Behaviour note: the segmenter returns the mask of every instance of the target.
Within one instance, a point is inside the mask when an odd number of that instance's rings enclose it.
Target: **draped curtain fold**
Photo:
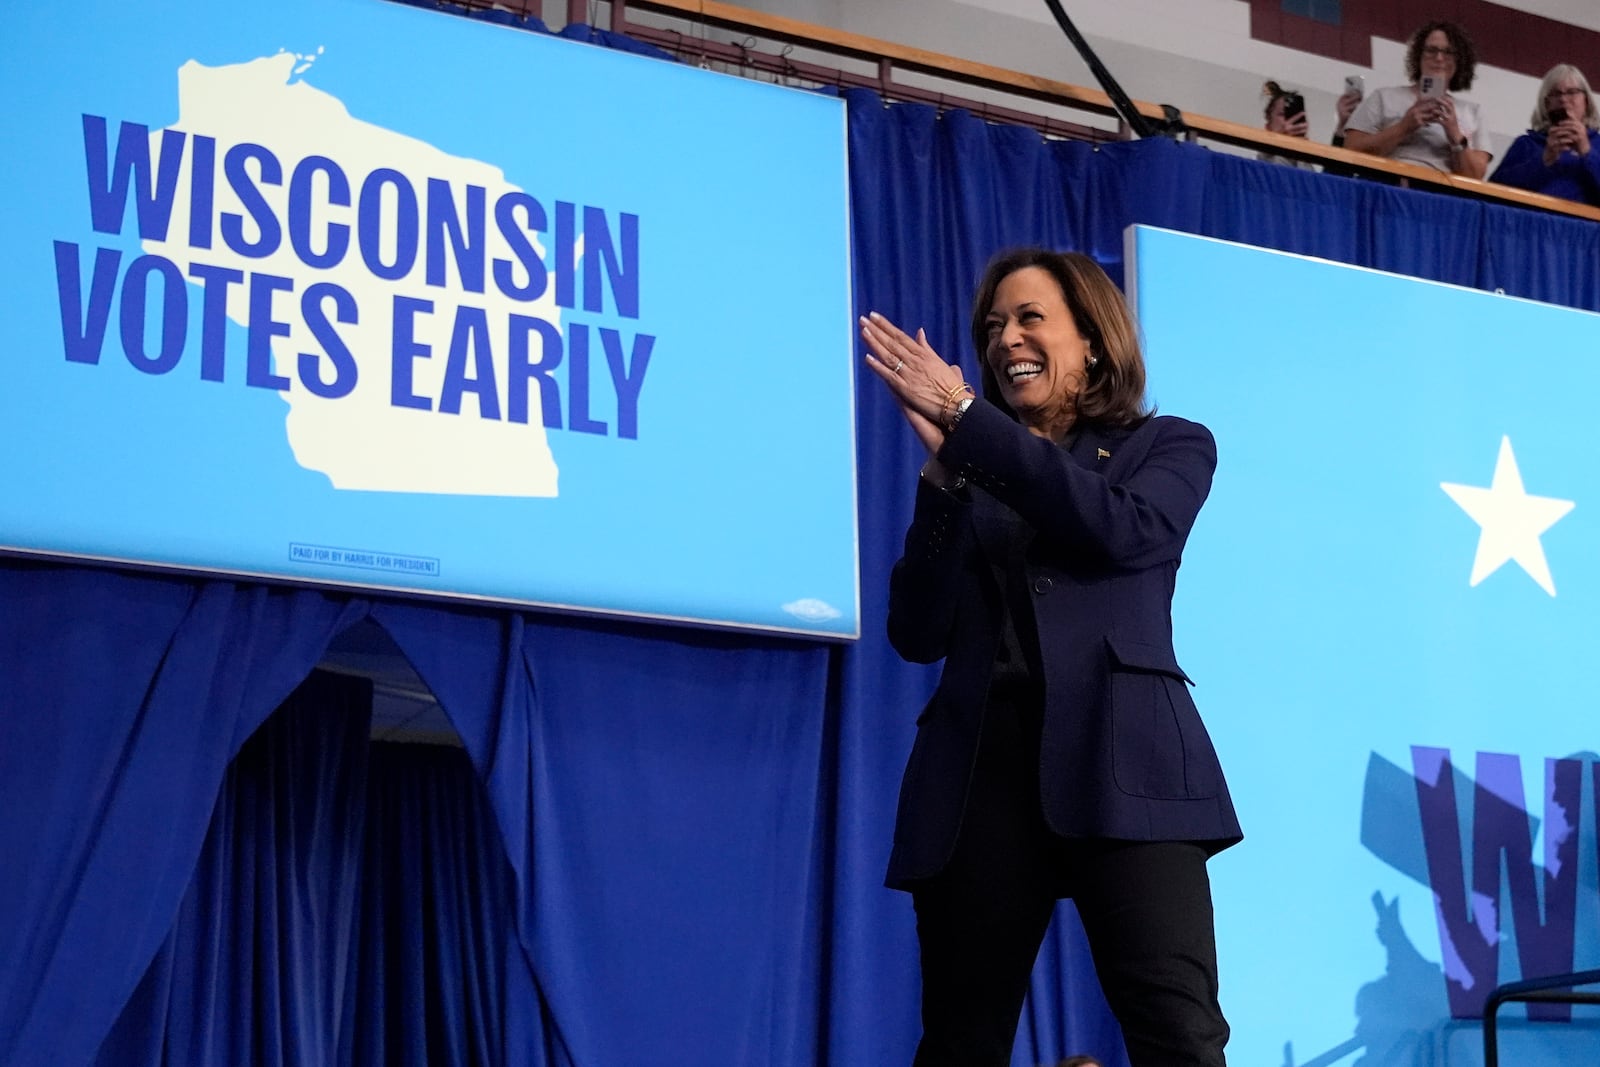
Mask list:
[[[863,638],[851,647],[354,598],[345,595],[7,560],[0,573],[0,1063],[87,1064],[112,1030],[138,1044],[129,997],[148,1007],[196,985],[208,961],[167,941],[185,927],[185,893],[218,895],[203,848],[214,810],[238,832],[239,807],[221,796],[227,766],[246,738],[310,671],[335,633],[369,614],[391,633],[458,727],[493,820],[473,833],[499,837],[514,938],[475,980],[491,1015],[447,1019],[465,1044],[439,1055],[585,1067],[624,1062],[877,1065],[909,1061],[917,1030],[916,949],[909,899],[880,887],[902,763],[935,672],[897,661],[882,634],[887,576],[909,516],[921,450],[879,384],[861,369],[857,389]],[[1600,311],[1600,227],[1569,219],[1299,171],[1164,141],[1085,146],[852,90],[848,95],[856,305],[926,329],[935,347],[976,373],[966,336],[967,300],[986,259],[1005,246],[1035,242],[1090,253],[1121,279],[1124,228],[1136,221]],[[1014,1064],[1046,1063],[1076,1050],[1120,1056],[1068,909],[1041,953]],[[412,1035],[339,1024],[335,1049],[413,1049]],[[284,980],[317,991],[331,982],[326,962]]]
[[[459,1067],[537,1061],[508,1043],[507,962],[517,958],[511,874],[493,816],[465,752],[433,745],[369,744],[371,684],[317,672],[247,741],[227,771],[207,838],[174,926],[96,1057],[97,1067],[165,1067],[171,1065],[379,1064]]]
[[[353,1041],[334,1063],[443,1067],[538,1062],[533,1055],[509,1044],[507,1022],[514,1013],[535,1013],[537,1001],[508,1004],[508,966],[518,962],[513,884],[496,821],[465,753],[435,745],[372,744],[361,894],[356,910],[361,924],[354,968]]]
[[[160,1067],[167,1064],[333,1064],[356,1019],[350,976],[363,835],[366,830],[367,741],[371,709],[371,683],[317,673],[300,686],[244,745],[227,769],[198,860],[174,924],[96,1057],[99,1067]]]
[[[362,602],[311,591],[119,574],[84,568],[7,561],[0,575],[0,864],[0,1061],[10,1065],[87,1063],[173,924],[181,896],[192,874],[228,762],[242,742],[312,668],[335,633],[364,610]]]

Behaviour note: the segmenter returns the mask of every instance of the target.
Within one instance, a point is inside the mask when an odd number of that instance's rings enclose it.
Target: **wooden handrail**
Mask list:
[[[1019,72],[737,6],[717,0],[611,0],[612,28],[630,34],[646,28],[627,19],[632,9],[685,18],[696,23],[755,34],[825,52],[878,63],[885,96],[894,96],[890,67],[1108,116],[1117,114],[1108,96],[1102,91]],[[1503,185],[1448,174],[1426,167],[1321,144],[1206,115],[1184,112],[1183,121],[1193,135],[1238,147],[1321,164],[1414,187],[1453,192],[1479,199],[1599,221],[1600,209]],[[1155,120],[1165,117],[1162,106],[1145,101],[1134,101],[1140,113]],[[1037,124],[1048,131],[1048,120],[1040,118]]]

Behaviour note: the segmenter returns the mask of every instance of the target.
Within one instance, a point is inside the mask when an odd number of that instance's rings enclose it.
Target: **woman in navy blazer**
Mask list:
[[[1220,1012],[1207,858],[1242,838],[1220,767],[1173,650],[1170,609],[1180,557],[1215,470],[1215,441],[1201,424],[1148,414],[1137,331],[1122,295],[1092,259],[1028,248],[992,262],[975,300],[971,332],[982,363],[982,398],[926,343],[875,313],[860,322],[869,365],[888,386],[930,455],[919,480],[914,517],[892,575],[888,627],[893,647],[910,662],[945,661],[938,688],[922,713],[902,788],[887,884],[913,892],[923,981],[923,1029],[916,1066],[1007,1064],[1035,956],[1058,897],[1075,899],[1108,1002],[1122,1027],[1132,1066],[1221,1064],[1229,1029]]]

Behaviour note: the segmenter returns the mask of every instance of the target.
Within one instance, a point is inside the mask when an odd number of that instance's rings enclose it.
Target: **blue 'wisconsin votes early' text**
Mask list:
[[[184,154],[189,156],[188,248],[204,252],[220,242],[239,258],[263,259],[287,246],[312,275],[303,279],[191,260],[184,269],[165,256],[142,253],[125,262],[123,249],[99,246],[88,256],[77,242],[54,242],[65,359],[98,366],[116,304],[120,347],[131,366],[151,375],[169,374],[190,354],[190,299],[200,300],[199,378],[216,382],[228,380],[227,305],[235,286],[246,296],[244,385],[284,392],[298,386],[319,397],[339,399],[355,390],[361,363],[338,329],[359,322],[363,310],[347,288],[316,274],[355,263],[376,279],[397,283],[422,263],[425,292],[391,296],[390,404],[457,415],[470,394],[479,417],[601,435],[613,432],[604,411],[594,411],[591,375],[603,364],[613,391],[616,436],[638,438],[640,396],[656,339],[650,334],[564,320],[564,329],[537,315],[510,314],[492,328],[488,308],[445,296],[452,270],[459,290],[531,303],[552,294],[556,307],[637,320],[640,314],[639,216],[556,200],[552,210],[523,191],[505,192],[490,204],[486,188],[428,177],[419,182],[393,168],[374,168],[355,185],[343,167],[327,156],[307,156],[288,169],[269,148],[242,142],[220,152],[216,138],[163,129],[154,160],[147,126],[122,121],[113,152],[105,117],[82,116],[90,221],[97,233],[122,234],[130,199],[140,240],[167,242]],[[443,314],[453,318],[438,397],[418,394],[415,364],[439,354],[417,338],[418,325]],[[321,351],[297,352],[292,378],[273,369],[272,340],[290,335],[289,314],[296,314]],[[230,188],[245,214],[216,211],[217,181]],[[260,188],[287,184],[286,208],[280,218]],[[491,221],[510,258],[489,258],[487,237]],[[531,237],[548,235],[549,269]],[[538,384],[538,412],[530,412],[529,388]],[[581,271],[573,252],[582,240]]]

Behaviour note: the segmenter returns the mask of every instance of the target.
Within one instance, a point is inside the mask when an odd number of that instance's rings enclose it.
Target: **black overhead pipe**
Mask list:
[[[1121,119],[1141,138],[1156,136],[1178,137],[1185,129],[1181,112],[1171,105],[1163,104],[1164,118],[1159,120],[1151,119],[1142,115],[1069,18],[1058,0],[1044,0],[1061,29],[1088,66],[1090,71],[1108,96]]]

